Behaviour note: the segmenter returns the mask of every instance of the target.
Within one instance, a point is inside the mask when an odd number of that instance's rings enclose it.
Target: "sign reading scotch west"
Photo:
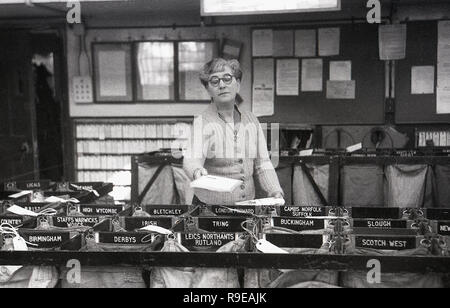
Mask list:
[[[234,233],[183,233],[178,236],[182,237],[180,239],[182,245],[188,248],[194,248],[192,247],[201,248],[213,248],[217,249],[226,244],[237,239],[238,234]]]
[[[355,236],[355,246],[358,248],[367,248],[385,250],[400,250],[415,249],[417,245],[416,244],[416,237],[392,237],[370,236]]]
[[[64,232],[42,231],[37,231],[25,232],[19,231],[20,235],[29,243],[38,245],[37,248],[45,249],[59,247],[64,243],[68,242],[70,239],[70,232]],[[35,249],[37,247],[31,246]]]
[[[77,217],[73,216],[53,216],[52,218],[53,222],[53,226],[58,227],[64,228],[75,227],[92,227],[101,222],[100,217],[92,216],[81,216]]]
[[[353,226],[356,228],[363,228],[384,229],[406,229],[407,227],[407,221],[405,220],[398,220],[376,219],[354,219],[353,222]]]
[[[138,229],[140,229],[147,226],[156,226],[161,227],[167,229],[171,229],[173,224],[172,223],[172,218],[168,217],[152,217],[154,218],[146,217],[125,217],[124,219],[125,229],[128,231],[132,231]]]
[[[214,232],[243,232],[241,224],[247,219],[243,218],[231,218],[211,217],[205,218],[207,217],[198,217],[198,228],[204,230]]]
[[[325,216],[326,212],[326,211],[325,207],[311,206],[281,206],[280,209],[280,216],[283,217],[304,217],[321,216]]]
[[[174,205],[164,206],[162,205],[158,206],[152,205],[148,205],[143,208],[146,212],[153,216],[178,216],[183,214],[187,212],[188,210],[188,206],[186,205]]]
[[[121,245],[138,245],[149,244],[154,241],[154,240],[157,235],[155,234],[143,232],[99,232],[97,235],[96,241],[100,243],[116,244]]]
[[[273,225],[276,227],[281,227],[297,231],[314,230],[320,230],[325,228],[325,221],[322,219],[295,218],[284,217],[273,217]]]

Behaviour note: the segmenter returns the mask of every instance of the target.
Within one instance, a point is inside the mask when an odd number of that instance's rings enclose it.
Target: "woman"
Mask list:
[[[238,61],[216,58],[206,64],[200,73],[200,80],[211,97],[212,102],[208,108],[194,120],[194,130],[185,155],[183,167],[187,175],[193,180],[208,174],[240,180],[244,182],[231,193],[216,192],[197,189],[195,192],[197,197],[204,203],[230,205],[240,201],[255,199],[255,180],[268,197],[283,198],[283,193],[273,166],[269,158],[266,141],[258,119],[250,112],[240,110],[236,102],[240,88],[242,72]]]

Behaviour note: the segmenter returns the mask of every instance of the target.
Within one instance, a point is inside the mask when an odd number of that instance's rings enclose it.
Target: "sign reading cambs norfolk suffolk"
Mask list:
[[[283,217],[306,217],[321,216],[325,216],[326,212],[326,208],[325,207],[313,206],[280,206],[280,216]]]

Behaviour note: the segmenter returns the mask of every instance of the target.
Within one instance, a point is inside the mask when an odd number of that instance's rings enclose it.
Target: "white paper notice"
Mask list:
[[[346,81],[338,81],[330,80],[328,81],[327,82],[327,89],[326,98],[329,99],[355,99],[356,86],[356,82],[354,80]]]
[[[322,91],[323,87],[323,63],[322,59],[302,59],[302,72],[301,87],[301,91],[305,92],[310,91]]]
[[[438,86],[437,91],[437,114],[446,114],[450,113],[450,88],[439,88]]]
[[[277,60],[277,95],[282,96],[295,96],[299,95],[299,59],[284,59],[282,60]]]
[[[330,56],[339,55],[340,45],[340,28],[321,28],[318,33],[319,47],[319,56]]]
[[[208,176],[203,176],[198,179],[190,183],[191,188],[205,189],[207,190],[219,192],[231,192],[238,186],[242,184],[242,181],[229,178],[221,177],[217,176],[207,175]]]
[[[434,79],[435,75],[434,66],[413,66],[411,70],[411,94],[434,94]]]
[[[276,57],[292,57],[294,54],[294,34],[293,30],[285,30],[281,31],[273,31],[273,56]]]
[[[100,96],[127,96],[126,73],[126,55],[125,51],[101,51],[98,53],[100,84]]]
[[[406,55],[406,38],[407,28],[406,24],[396,24],[392,25],[379,25],[379,54],[381,60],[395,60],[404,59]]]
[[[437,67],[437,93],[436,97],[437,113],[440,114],[445,114],[450,113],[450,21],[440,21],[438,24],[438,44]]]
[[[264,116],[270,116],[274,114],[274,85],[253,85],[253,91],[252,110],[256,117]]]
[[[351,75],[352,62],[350,61],[330,61],[330,74],[329,79],[332,80],[342,80],[340,81],[346,80],[344,81],[352,80]]]
[[[8,196],[9,198],[16,199],[24,196],[29,195],[33,193],[33,191],[25,190]]]
[[[253,56],[272,56],[273,54],[273,31],[269,29],[270,30],[264,29],[266,30],[254,30],[253,33],[252,37],[253,45]]]
[[[255,59],[253,62],[253,83],[257,85],[273,85],[274,83],[274,59]]]
[[[172,231],[158,226],[149,225],[149,226],[144,227],[139,230],[142,231],[146,231],[153,232],[165,235],[169,235],[173,233]]]
[[[316,56],[316,30],[312,29],[314,30],[297,30],[295,33],[295,55],[298,57],[312,57]]]
[[[274,59],[255,59],[253,62],[253,77],[254,83],[252,89],[253,90],[252,97],[252,111],[257,117],[262,116],[270,116],[274,114],[274,98],[275,94],[274,85]]]

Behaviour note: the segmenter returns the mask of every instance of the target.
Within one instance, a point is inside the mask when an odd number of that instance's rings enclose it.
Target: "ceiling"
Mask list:
[[[83,17],[88,19],[103,18],[114,18],[120,16],[126,16],[130,18],[134,16],[176,16],[185,14],[200,17],[200,0],[141,0],[101,1],[91,2],[81,2],[81,10]],[[45,18],[65,18],[68,9],[66,3],[61,3],[33,4],[29,5],[23,4],[6,4],[1,2],[7,0],[0,0],[0,20],[28,19]],[[334,14],[344,14],[350,17],[355,15],[355,12],[367,12],[366,4],[368,0],[342,0],[342,11]],[[441,4],[450,4],[448,0],[381,0],[383,9],[389,8],[392,3],[396,3],[401,6]],[[325,14],[323,13],[303,13],[303,15]],[[34,0],[27,0],[32,3]],[[332,13],[325,13],[329,15]],[[241,19],[246,17],[240,17]]]

